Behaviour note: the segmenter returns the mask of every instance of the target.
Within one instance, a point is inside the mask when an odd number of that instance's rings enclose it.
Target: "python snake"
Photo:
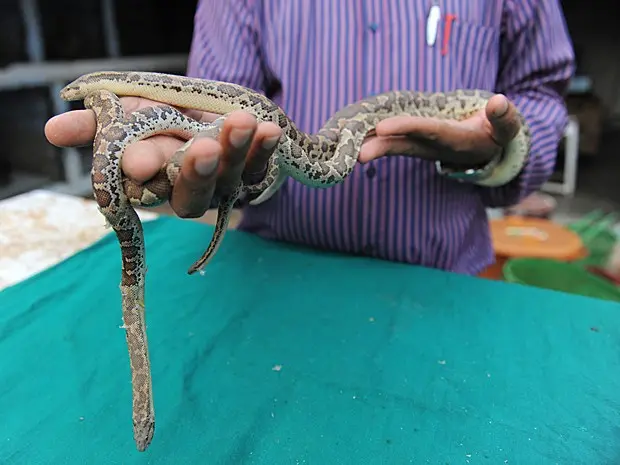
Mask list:
[[[148,72],[113,72],[86,73],[61,90],[61,97],[68,101],[83,100],[85,107],[94,110],[97,122],[91,176],[93,191],[99,209],[115,232],[121,249],[121,280],[122,312],[131,368],[134,441],[139,451],[145,451],[153,439],[155,424],[154,406],[145,317],[145,250],[142,226],[134,207],[157,205],[169,200],[173,185],[179,173],[186,149],[197,135],[218,138],[225,116],[235,110],[246,110],[260,121],[276,123],[283,132],[261,182],[250,185],[240,182],[230,194],[219,200],[217,220],[213,236],[204,254],[189,269],[190,274],[201,270],[214,255],[225,233],[234,203],[241,196],[254,195],[250,203],[256,205],[269,199],[290,176],[309,187],[326,188],[342,182],[355,167],[362,142],[373,133],[376,124],[387,117],[406,115],[440,118],[464,119],[483,109],[493,93],[477,90],[462,90],[446,93],[428,93],[405,91],[392,91],[370,97],[347,106],[333,115],[316,134],[307,134],[298,129],[281,108],[262,94],[236,84]],[[187,141],[148,183],[139,184],[125,177],[121,170],[121,158],[128,145],[159,133],[174,133]],[[503,160],[494,168],[493,175],[477,184],[495,186],[507,183],[519,173],[529,153],[530,133],[522,116],[521,129],[505,149]],[[160,103],[156,106],[142,109],[126,115],[120,101],[121,96],[143,97]],[[175,108],[195,109],[222,115],[212,123],[196,122]]]

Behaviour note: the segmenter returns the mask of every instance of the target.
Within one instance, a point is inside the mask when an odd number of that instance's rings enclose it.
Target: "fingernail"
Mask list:
[[[495,112],[495,116],[499,118],[500,117],[504,116],[508,110],[508,103],[506,99],[503,99],[502,103],[498,106]]]
[[[239,148],[246,144],[248,141],[252,132],[252,129],[243,129],[245,130],[237,129],[233,129],[230,134],[230,142],[235,148]]]
[[[279,141],[280,140],[280,136],[273,136],[275,137],[268,138],[264,140],[262,145],[264,149],[271,149],[275,147]]]
[[[200,159],[196,160],[195,165],[195,169],[197,173],[201,176],[208,176],[214,172],[218,165],[218,157],[213,160],[208,160]]]

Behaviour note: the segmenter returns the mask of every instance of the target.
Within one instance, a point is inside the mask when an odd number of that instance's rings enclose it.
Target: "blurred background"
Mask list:
[[[44,137],[43,128],[47,118],[70,108],[57,97],[59,89],[81,74],[104,69],[151,70],[183,74],[191,41],[196,0],[178,0],[172,3],[161,0],[63,0],[2,0],[0,8],[0,195],[0,201],[37,189],[92,198],[89,174],[91,148],[62,150],[51,146]],[[583,2],[571,0],[562,2],[577,57],[577,69],[566,102],[571,118],[559,151],[555,172],[540,194],[515,207],[512,211],[546,217],[560,224],[575,224],[594,211],[600,216],[620,209],[620,59],[620,31],[607,7],[611,2],[591,0],[585,9]],[[609,230],[619,232],[615,218],[604,226]],[[507,213],[489,211],[491,217]]]
[[[1,0],[0,5],[0,151],[0,200],[36,188],[45,188],[75,195],[89,195],[90,148],[75,150],[60,150],[50,145],[45,138],[43,128],[48,118],[67,109],[65,102],[58,98],[58,92],[66,83],[87,72],[106,69],[148,70],[183,73],[191,40],[196,0],[180,0],[172,3],[162,0],[64,0],[54,1],[32,0]]]

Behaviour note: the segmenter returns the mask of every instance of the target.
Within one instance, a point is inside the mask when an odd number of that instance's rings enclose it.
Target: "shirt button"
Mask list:
[[[376,174],[376,168],[373,166],[371,166],[367,169],[366,174],[369,179],[375,178],[374,177]]]
[[[369,29],[373,32],[375,32],[377,31],[379,27],[378,23],[373,23],[375,22],[368,24]]]

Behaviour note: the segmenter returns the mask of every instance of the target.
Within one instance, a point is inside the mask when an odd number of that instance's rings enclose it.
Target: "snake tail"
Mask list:
[[[145,282],[146,266],[144,238],[141,221],[134,207],[154,204],[161,198],[169,198],[175,180],[178,175],[184,152],[182,147],[174,156],[177,164],[167,165],[148,185],[148,189],[139,190],[136,185],[122,176],[121,163],[123,154],[130,144],[162,132],[176,134],[186,137],[205,132],[208,127],[183,115],[170,106],[157,106],[140,109],[125,117],[119,98],[109,91],[99,90],[88,94],[84,100],[85,106],[96,112],[97,128],[94,144],[91,177],[94,195],[100,210],[115,232],[120,245],[122,262],[121,275],[122,312],[130,363],[132,386],[132,410],[134,437],[138,451],[145,451],[154,436],[155,422],[152,381],[145,318]],[[169,182],[160,181],[163,175]]]
[[[231,194],[221,199],[218,207],[217,218],[213,236],[206,250],[203,254],[188,270],[188,274],[193,274],[197,271],[202,271],[203,269],[213,257],[219,248],[226,232],[235,203],[242,193],[243,186],[241,182]]]
[[[263,190],[259,196],[249,202],[250,205],[258,205],[270,199],[274,195],[275,195],[288,178],[288,176],[284,170],[279,169],[275,177],[275,180],[271,183]]]
[[[125,143],[130,137],[122,123],[123,117],[123,110],[118,97],[108,92],[103,91],[90,94],[85,100],[85,105],[96,113],[97,127],[93,148],[93,161],[91,176],[95,199],[101,212],[114,230],[120,246],[122,263],[121,274],[122,316],[129,356],[132,381],[132,404],[134,439],[138,450],[144,451],[152,441],[155,427],[155,418],[153,405],[149,355],[146,334],[145,311],[144,305],[145,291],[144,241],[142,225],[136,212],[128,201],[120,186],[121,173],[120,164]]]

